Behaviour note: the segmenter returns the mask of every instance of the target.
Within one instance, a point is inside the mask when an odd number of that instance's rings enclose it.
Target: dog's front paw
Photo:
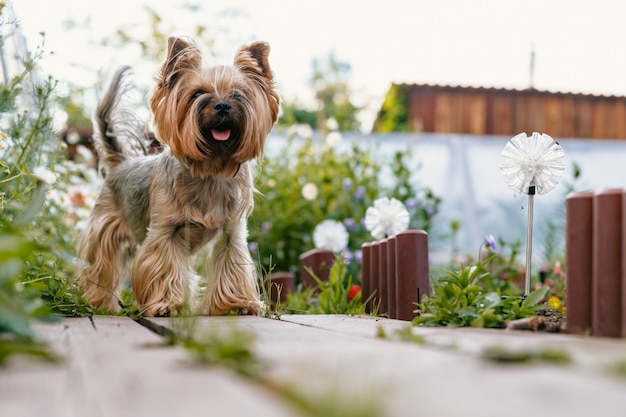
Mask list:
[[[244,315],[260,315],[264,314],[266,310],[266,305],[261,301],[253,300],[251,301],[250,301],[248,305],[240,308],[240,313]]]
[[[143,307],[141,311],[143,316],[152,317],[165,317],[175,315],[182,310],[184,304],[173,304],[167,303],[163,301],[163,302],[154,303]]]

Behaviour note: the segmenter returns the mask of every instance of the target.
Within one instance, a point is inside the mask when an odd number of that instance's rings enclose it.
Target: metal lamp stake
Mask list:
[[[536,190],[535,185],[531,185],[528,189],[528,214],[527,237],[526,262],[525,284],[524,291],[524,297],[528,296],[530,292],[531,278],[531,268],[532,246],[533,211],[535,190]]]

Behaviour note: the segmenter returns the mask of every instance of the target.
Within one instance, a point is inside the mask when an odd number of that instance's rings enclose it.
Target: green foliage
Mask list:
[[[317,297],[319,305],[313,312],[319,314],[366,314],[365,309],[365,304],[361,298],[362,293],[360,291],[350,299],[349,294],[352,287],[352,276],[347,274],[346,264],[343,256],[339,255],[335,259],[334,263],[330,270],[328,281],[322,281],[311,271],[309,271],[317,283],[319,288],[319,293]]]
[[[291,293],[287,294],[285,302],[280,304],[280,310],[288,314],[311,314],[314,308],[318,303],[316,296],[316,287],[307,287],[305,288],[301,288]]]
[[[409,107],[409,86],[405,84],[392,84],[387,94],[374,124],[373,131],[382,133],[393,132],[407,132],[412,130],[410,124],[408,111]]]
[[[306,388],[306,390],[299,388],[300,384],[296,383],[283,383],[278,389],[279,393],[304,416],[315,417],[379,417],[385,415],[383,397],[378,390],[363,387],[359,385],[348,387],[344,385],[336,386],[326,383],[319,389]]]
[[[318,111],[306,109],[301,103],[290,101],[282,101],[281,106],[282,111],[277,124],[280,127],[284,126],[303,125],[307,125],[315,129],[318,129],[317,123]]]
[[[517,363],[544,362],[556,364],[569,364],[573,362],[571,356],[567,351],[560,349],[548,347],[544,347],[532,349],[511,349],[498,345],[494,345],[485,349],[482,353],[481,357],[486,360],[499,363]]]
[[[206,365],[215,366],[221,366],[231,369],[244,376],[253,377],[257,375],[259,371],[259,365],[257,357],[253,353],[252,348],[255,338],[253,333],[234,326],[222,331],[214,329],[198,337],[181,340],[179,342],[192,356],[196,362]]]
[[[297,272],[301,254],[313,248],[312,235],[317,224],[326,219],[332,219],[343,222],[349,233],[347,260],[349,264],[348,268],[354,277],[358,276],[359,264],[352,256],[360,250],[362,243],[373,240],[362,224],[366,210],[376,198],[383,196],[394,197],[405,203],[411,216],[410,228],[429,230],[433,216],[437,213],[441,201],[430,189],[420,187],[411,181],[409,165],[409,151],[396,153],[391,161],[378,160],[372,156],[376,151],[354,145],[344,152],[319,140],[308,139],[300,141],[293,137],[288,142],[281,156],[264,158],[256,183],[261,195],[249,220],[250,246],[264,270],[288,271]],[[383,187],[379,181],[379,173],[385,165],[389,165],[395,181],[391,187]],[[316,190],[314,195],[302,195],[305,185]]]
[[[134,44],[140,47],[141,57],[154,62],[161,62],[166,55],[167,38],[173,33],[179,32],[182,28],[169,23],[152,8],[146,5],[144,8],[148,16],[148,22],[149,30],[148,34],[138,37],[134,35],[136,25],[132,25],[127,27],[118,28],[115,34],[114,42],[123,45]],[[215,43],[215,35],[208,30],[207,26],[201,25],[197,25],[193,28],[186,26],[184,29],[191,32],[192,36],[203,46],[212,49]]]
[[[365,314],[365,302],[362,298],[360,287],[355,285],[347,268],[346,260],[342,254],[338,254],[329,272],[329,277],[328,281],[323,281],[310,270],[308,270],[318,285],[302,288],[287,294],[286,301],[277,305],[276,309],[289,314],[351,314],[358,315]]]
[[[49,78],[38,81],[32,74],[36,67],[36,63],[43,55],[43,48],[39,47],[36,54],[17,64],[24,70],[0,85],[0,95],[3,99],[0,108],[0,117],[4,122],[0,136],[0,349],[0,362],[10,354],[19,353],[39,355],[49,355],[39,343],[30,326],[31,319],[51,319],[53,312],[70,315],[87,315],[93,313],[93,308],[82,296],[82,291],[71,278],[74,271],[73,256],[77,233],[66,217],[66,213],[58,204],[48,199],[50,193],[56,192],[57,179],[68,175],[60,161],[64,160],[63,144],[54,132],[52,126],[52,106],[56,82]]]
[[[326,121],[332,118],[337,122],[339,131],[358,131],[360,127],[360,123],[357,118],[357,114],[362,109],[352,104],[351,93],[348,83],[351,68],[349,63],[340,60],[331,52],[325,60],[314,59],[313,64],[313,73],[310,82],[320,107],[320,115],[324,124],[316,127],[324,131]]]
[[[4,363],[8,357],[14,354],[25,354],[38,356],[49,360],[54,357],[48,350],[46,346],[40,343],[30,324],[32,319],[51,316],[49,310],[37,296],[36,292],[24,287],[19,278],[23,271],[26,262],[37,247],[36,243],[28,240],[22,236],[18,229],[19,225],[6,224],[6,220],[2,219],[2,229],[0,229],[0,366]]]
[[[623,359],[618,359],[611,362],[604,366],[604,369],[607,374],[612,376],[618,378],[626,380],[626,359],[622,358]]]
[[[282,107],[283,112],[278,122],[278,127],[290,126],[298,124],[304,124],[324,133],[329,129],[343,131],[358,131],[361,126],[358,115],[362,108],[352,104],[352,92],[349,86],[350,70],[350,64],[339,60],[332,52],[325,60],[315,59],[313,63],[313,71],[310,82],[317,104],[316,108],[310,108],[297,101],[283,100]]]
[[[502,297],[501,292],[485,290],[481,282],[489,277],[490,273],[486,271],[485,266],[493,257],[476,266],[469,267],[462,265],[458,271],[445,271],[446,275],[433,285],[432,294],[424,297],[418,307],[420,314],[412,323],[428,326],[469,327],[503,327],[506,321],[535,315],[539,307],[538,303],[547,295],[548,287],[543,287],[533,292],[523,299],[515,296]]]

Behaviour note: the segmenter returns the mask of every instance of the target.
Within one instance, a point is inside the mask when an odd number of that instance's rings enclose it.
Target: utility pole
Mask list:
[[[531,44],[530,62],[529,75],[529,89],[534,89],[534,83],[535,63],[535,48],[534,44],[535,43]]]

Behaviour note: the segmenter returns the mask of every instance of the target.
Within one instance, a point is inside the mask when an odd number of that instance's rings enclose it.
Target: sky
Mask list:
[[[270,59],[282,97],[310,105],[312,97],[308,82],[312,74],[312,59],[325,59],[332,51],[338,59],[351,65],[350,83],[356,104],[367,106],[363,118],[365,129],[369,128],[389,86],[395,82],[514,88],[527,88],[531,82],[531,50],[535,56],[533,86],[543,90],[626,96],[626,2],[619,0],[582,1],[578,0],[389,0],[382,1],[354,0],[231,0],[227,2],[210,0],[112,0],[102,1],[68,0],[15,0],[13,6],[31,50],[39,43],[39,32],[45,32],[45,49],[49,54],[41,61],[42,69],[55,77],[97,92],[96,86],[109,76],[118,65],[129,64],[135,68],[135,83],[149,85],[159,65],[140,59],[137,49],[101,47],[100,41],[113,35],[116,29],[124,27],[139,35],[147,33],[147,14],[142,7],[148,3],[176,33],[189,34],[197,24],[206,26],[216,39],[214,63],[228,63],[239,45],[259,38],[268,41],[272,48]]]

